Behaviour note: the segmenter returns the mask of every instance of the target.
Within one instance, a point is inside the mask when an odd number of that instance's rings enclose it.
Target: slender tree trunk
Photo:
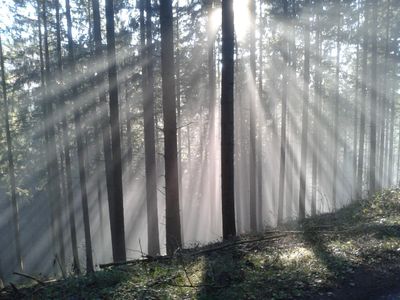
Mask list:
[[[392,185],[393,157],[393,137],[395,110],[394,98],[390,97],[389,92],[390,94],[388,81],[390,67],[389,66],[390,44],[390,27],[392,14],[391,13],[391,1],[387,0],[386,25],[385,49],[384,60],[383,90],[382,94],[384,103],[388,105],[387,113],[389,117],[387,121],[387,125],[388,131],[386,140],[388,144],[386,148],[388,153],[387,152],[388,160],[385,160],[386,156],[382,155],[381,161],[388,161],[387,170],[384,175],[387,179],[387,183],[389,187]],[[388,114],[390,109],[390,115]],[[380,163],[383,164],[383,162]]]
[[[208,79],[209,115],[210,113],[209,122],[209,156],[208,160],[209,164],[209,192],[210,198],[209,215],[211,222],[210,226],[213,230],[215,227],[215,205],[217,198],[217,183],[216,185],[217,177],[217,151],[216,114],[216,81],[215,58],[215,48],[216,32],[213,28],[213,22],[214,2],[213,0],[209,0],[207,4],[208,30],[207,36],[208,40]]]
[[[166,225],[167,253],[170,255],[174,253],[176,249],[182,247],[181,232],[181,228],[179,202],[179,186],[177,154],[177,137],[176,114],[176,102],[175,75],[173,39],[173,27],[172,4],[172,0],[165,0],[160,2],[161,50],[161,65],[162,87],[163,112],[164,116],[164,138],[165,160],[166,201]]]
[[[148,233],[148,254],[152,256],[160,254],[158,222],[157,195],[157,177],[156,166],[154,124],[154,104],[153,85],[152,72],[153,64],[151,60],[153,59],[152,50],[152,34],[151,11],[151,0],[140,0],[140,33],[142,61],[147,63],[142,65],[143,112],[144,116],[145,160],[146,186],[147,215]],[[145,9],[147,17],[145,21],[144,14]],[[147,36],[147,46],[146,43],[146,34]]]
[[[50,60],[48,37],[47,19],[46,4],[44,0],[42,3],[42,14],[44,29],[44,59],[45,69],[44,76],[45,86],[44,93],[45,127],[45,134],[47,153],[47,166],[49,189],[49,197],[52,208],[54,231],[55,237],[58,241],[61,269],[65,270],[65,258],[64,245],[63,230],[61,214],[61,202],[60,177],[57,156],[57,150],[55,140],[55,131],[56,119],[53,110],[52,96],[54,96],[50,87],[51,83]]]
[[[71,243],[73,255],[73,267],[76,273],[80,274],[80,266],[76,233],[76,226],[74,208],[71,165],[70,150],[70,142],[68,132],[67,115],[64,90],[62,87],[59,104],[59,109],[61,113],[62,141],[62,145],[64,153],[66,181],[66,195],[71,238]],[[59,79],[61,85],[63,85],[62,55],[61,52],[61,32],[59,7],[60,8],[59,0],[55,0],[56,8],[56,21],[57,43],[57,54],[58,70],[60,78]]]
[[[288,66],[289,62],[288,51],[288,42],[286,38],[282,42],[282,50],[281,48],[284,63],[283,67],[282,90],[281,118],[281,130],[280,153],[279,180],[278,203],[278,216],[277,221],[278,225],[283,224],[283,216],[285,193],[285,183],[286,155],[287,139],[286,135],[287,103],[288,74]],[[287,0],[283,0],[283,12],[286,20],[288,16],[288,4]]]
[[[357,198],[357,149],[358,129],[359,107],[359,99],[360,81],[359,76],[360,76],[359,72],[360,50],[360,39],[361,38],[357,37],[356,63],[355,81],[356,79],[355,87],[354,110],[354,114],[353,119],[354,123],[353,136],[353,160],[352,165],[353,163],[352,170],[353,174],[352,183],[352,198],[353,200]],[[360,2],[361,1],[357,0],[357,31],[355,32],[360,33]]]
[[[342,1],[338,0],[336,5],[337,13],[337,42],[336,40],[337,48],[336,62],[335,85],[335,104],[334,121],[333,125],[334,129],[334,134],[333,147],[334,151],[333,160],[333,172],[332,183],[333,187],[332,192],[332,202],[333,210],[336,211],[337,201],[337,184],[338,178],[337,174],[338,172],[339,148],[341,147],[341,143],[339,141],[339,128],[340,124],[339,121],[340,95],[340,58],[341,46],[340,42],[341,32],[341,2]]]
[[[81,108],[79,103],[77,102],[79,98],[77,87],[78,86],[74,83],[72,87],[72,105],[74,117],[75,133],[76,137],[78,160],[81,197],[83,213],[84,230],[85,240],[86,264],[86,270],[89,274],[94,271],[92,252],[90,225],[88,202],[85,166],[86,159],[85,155],[83,134],[81,118]],[[68,56],[70,72],[70,78],[75,78],[76,76],[74,53],[72,35],[72,24],[70,8],[70,1],[66,0],[66,12],[67,26],[68,48]]]
[[[318,178],[318,172],[320,168],[320,158],[321,154],[319,150],[320,148],[320,142],[319,127],[321,123],[321,92],[320,88],[321,82],[321,72],[320,68],[321,64],[321,38],[320,19],[319,12],[316,12],[316,19],[315,56],[314,60],[315,65],[314,86],[314,106],[313,110],[314,114],[313,119],[313,131],[312,168],[312,180],[311,203],[311,215],[315,216],[317,212],[317,188],[321,178]]]
[[[256,79],[256,57],[255,50],[256,52],[255,37],[255,30],[250,30],[250,70],[251,68],[250,77],[251,75],[249,97],[250,114],[249,119],[250,117],[250,136],[249,167],[250,175],[249,173],[250,183],[250,228],[252,232],[257,232],[257,189],[256,191],[257,183],[256,142],[256,96],[257,94],[254,88]],[[255,20],[256,16],[255,5],[255,0],[250,0],[250,9],[252,24],[252,28],[255,28]]]
[[[262,120],[262,115],[258,114],[257,118],[258,124],[257,122],[258,130],[256,143],[256,150],[257,170],[257,191],[258,213],[258,227],[262,230],[264,226],[263,221],[263,165],[263,158],[262,131],[263,127]],[[263,96],[263,32],[264,26],[262,10],[263,8],[262,3],[264,2],[261,0],[259,2],[259,31],[260,35],[259,40],[259,75],[258,98],[260,104]],[[256,108],[256,113],[258,111]]]
[[[222,66],[221,99],[221,166],[222,188],[222,218],[223,238],[228,239],[236,235],[235,212],[234,189],[234,27],[233,0],[222,0]]]
[[[370,194],[373,195],[376,191],[377,186],[376,183],[376,157],[377,121],[377,111],[376,113],[378,99],[377,88],[378,90],[377,79],[377,27],[378,9],[375,1],[369,0],[372,11],[371,38],[372,47],[371,52],[372,56],[371,65],[371,85],[370,99],[371,103],[370,116],[370,149],[369,170]]]
[[[106,91],[99,90],[100,117],[99,115],[105,163],[106,184],[109,209],[109,214],[113,257],[114,261],[118,261],[118,253],[116,240],[118,235],[115,221],[114,220],[114,212],[113,208],[114,204],[114,197],[113,170],[111,142],[111,138],[110,119],[108,113]],[[101,33],[101,29],[99,5],[99,0],[92,0],[93,16],[93,33],[95,48],[96,61],[98,61],[102,71],[97,75],[95,77],[95,86],[99,88],[105,83],[106,77],[104,70],[106,68],[104,59]]]
[[[363,51],[362,64],[361,87],[361,96],[360,129],[359,140],[358,159],[357,182],[357,198],[362,198],[363,182],[363,174],[365,149],[365,145],[366,115],[366,108],[367,86],[367,74],[368,52],[369,36],[368,32],[369,16],[368,5],[364,3],[364,17],[365,15],[364,23],[362,27],[363,33],[363,46],[362,44]]]
[[[16,180],[14,162],[14,158],[12,148],[12,139],[10,127],[9,114],[9,108],[7,96],[7,91],[5,71],[3,49],[2,45],[1,36],[0,37],[0,61],[1,73],[2,87],[4,107],[3,109],[5,125],[6,137],[7,148],[8,170],[10,187],[11,197],[11,201],[13,218],[14,232],[15,253],[18,266],[18,269],[22,271],[24,267],[23,263],[20,240],[19,214],[17,198],[16,187]]]
[[[310,0],[306,0],[304,4],[305,4],[305,17],[307,20],[304,27],[305,55],[304,53],[304,73],[303,100],[302,125],[301,155],[300,168],[300,178],[299,201],[299,219],[301,220],[305,218],[306,214],[305,199],[306,201],[306,187],[307,165],[308,139],[308,118],[309,96],[310,72],[310,32],[311,28],[310,21]]]
[[[114,262],[126,261],[124,218],[123,192],[122,175],[121,147],[120,128],[118,96],[118,85],[117,68],[115,44],[114,13],[114,9],[113,0],[106,0],[105,4],[106,12],[106,26],[107,48],[108,75],[109,87],[109,96],[110,100],[109,104],[110,112],[111,138],[112,159],[113,191],[112,205],[110,205],[111,222],[113,223],[111,226],[112,233],[113,255]]]

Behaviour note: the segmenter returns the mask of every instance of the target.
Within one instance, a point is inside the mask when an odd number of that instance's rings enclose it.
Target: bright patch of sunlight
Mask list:
[[[244,41],[245,38],[248,31],[250,27],[251,19],[249,7],[249,1],[247,0],[234,0],[234,16],[235,30],[237,38],[240,41]]]
[[[217,32],[217,31],[221,25],[222,17],[222,13],[221,8],[216,8],[212,11],[210,22],[211,20],[211,25],[210,25],[214,33]]]
[[[307,261],[315,258],[315,254],[313,252],[306,248],[302,247],[294,247],[281,255],[281,259],[283,262],[290,263],[303,261]]]

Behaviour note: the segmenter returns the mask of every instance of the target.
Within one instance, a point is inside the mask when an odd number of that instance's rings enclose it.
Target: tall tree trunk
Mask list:
[[[394,125],[395,109],[395,105],[394,98],[389,96],[390,90],[388,79],[389,75],[390,38],[390,27],[392,14],[391,13],[391,1],[387,0],[386,25],[385,49],[384,60],[384,66],[383,91],[382,93],[383,97],[383,101],[387,104],[388,108],[387,112],[389,117],[387,121],[388,129],[386,141],[390,142],[387,148],[388,160],[385,159],[386,156],[381,155],[383,161],[388,161],[387,169],[387,173],[384,173],[387,179],[387,183],[389,187],[392,185],[393,159],[393,135]],[[390,109],[390,116],[389,114]]]
[[[88,202],[85,167],[86,158],[85,157],[84,143],[81,116],[81,110],[80,103],[77,102],[79,98],[77,84],[73,82],[72,91],[72,105],[74,117],[75,132],[76,138],[78,159],[79,175],[80,186],[83,214],[86,260],[86,270],[89,274],[94,271],[90,226]],[[74,52],[72,34],[72,22],[70,8],[70,1],[66,0],[65,4],[66,6],[67,31],[68,43],[68,55],[70,74],[70,78],[76,78],[76,74]]]
[[[165,0],[160,2],[160,18],[161,40],[161,65],[162,87],[162,94],[164,121],[164,140],[165,162],[166,200],[166,223],[167,255],[173,254],[176,249],[181,247],[182,243],[181,236],[181,228],[179,202],[179,182],[178,173],[177,150],[176,105],[175,73],[173,40],[173,27],[172,4],[172,0]]]
[[[109,87],[109,98],[111,134],[112,164],[113,186],[113,197],[110,207],[112,239],[113,257],[114,261],[117,262],[125,261],[126,259],[124,216],[123,190],[122,175],[121,146],[119,113],[118,94],[118,85],[117,68],[115,44],[115,40],[114,9],[113,0],[106,0],[105,4],[106,12],[106,26],[107,48],[108,75]]]
[[[321,92],[320,88],[321,82],[321,72],[320,68],[321,64],[321,35],[319,10],[316,13],[316,21],[315,28],[316,26],[315,47],[315,58],[314,93],[313,122],[313,130],[312,135],[313,142],[312,155],[312,179],[311,202],[311,215],[315,216],[317,212],[317,188],[321,180],[318,176],[318,172],[320,168],[320,162],[321,158],[320,145],[321,142],[319,132],[319,127],[321,123]]]
[[[369,0],[372,11],[371,38],[372,47],[371,52],[372,57],[371,64],[371,81],[370,104],[371,104],[370,111],[370,147],[369,172],[370,194],[373,195],[376,191],[377,186],[376,183],[376,157],[377,119],[377,111],[376,113],[378,99],[377,88],[378,90],[377,79],[377,40],[377,27],[378,9],[375,1]]]
[[[258,223],[259,229],[263,229],[264,224],[263,223],[263,176],[263,156],[262,131],[263,133],[262,115],[258,114],[257,119],[258,121],[257,126],[258,130],[256,144],[256,149],[257,158],[256,156],[257,164],[257,191],[258,213]],[[262,10],[263,8],[263,1],[261,0],[259,2],[259,40],[259,74],[258,97],[259,105],[263,101],[262,96],[263,98],[263,34],[264,26]]]
[[[367,79],[368,50],[369,38],[368,30],[369,20],[369,15],[368,6],[365,2],[364,7],[364,23],[362,27],[363,33],[363,46],[362,44],[363,52],[362,63],[361,86],[361,100],[360,123],[359,146],[358,152],[357,181],[357,198],[362,198],[363,182],[364,159],[366,150],[365,151],[365,147],[366,115]]]
[[[148,240],[148,254],[152,256],[160,254],[158,222],[157,195],[157,170],[156,166],[154,124],[155,124],[154,113],[153,74],[153,64],[151,60],[153,59],[152,50],[152,34],[151,11],[151,0],[140,0],[140,26],[141,54],[143,63],[142,66],[142,83],[143,103],[144,125],[145,153],[146,194],[147,208]],[[145,9],[147,17],[145,21],[144,14]],[[147,37],[147,46],[146,44]]]
[[[17,198],[16,189],[16,180],[14,162],[14,158],[12,150],[12,140],[10,127],[9,114],[9,108],[7,96],[7,89],[5,71],[3,50],[1,36],[0,37],[0,61],[1,73],[2,87],[4,107],[3,109],[5,125],[6,137],[7,149],[8,169],[10,188],[14,230],[14,236],[15,250],[16,260],[18,265],[18,269],[22,271],[24,267],[23,264],[20,239],[19,214]]]
[[[209,217],[211,221],[210,228],[215,229],[215,205],[217,198],[217,183],[216,185],[217,177],[217,151],[216,114],[216,80],[215,57],[215,42],[217,33],[213,27],[214,0],[209,0],[207,4],[208,32],[207,31],[208,57],[208,78],[209,116],[209,155],[208,159],[209,175],[209,193],[210,197],[209,212]]]
[[[45,126],[45,134],[47,153],[47,167],[49,190],[49,199],[52,207],[53,223],[55,237],[58,241],[58,248],[60,259],[61,269],[65,270],[65,258],[64,245],[63,230],[61,214],[61,201],[60,178],[57,156],[57,150],[55,140],[55,130],[56,120],[53,108],[52,97],[54,96],[50,87],[51,83],[50,60],[48,37],[47,17],[46,6],[46,1],[42,1],[42,14],[44,30],[44,63],[45,67],[44,78],[45,83],[44,96]]]
[[[257,93],[255,89],[256,73],[256,59],[255,30],[255,25],[256,11],[255,0],[250,0],[250,9],[252,24],[250,32],[250,70],[251,68],[250,77],[250,89],[249,93],[250,119],[250,137],[249,165],[250,191],[250,229],[253,233],[257,231],[257,189],[256,191],[257,183],[256,142],[256,100]]]
[[[333,169],[332,186],[333,184],[332,193],[332,201],[333,211],[337,210],[336,209],[337,195],[337,187],[338,175],[337,177],[338,170],[339,150],[341,146],[339,139],[339,125],[340,127],[339,119],[340,97],[340,56],[341,46],[340,42],[341,34],[341,2],[342,1],[338,0],[336,5],[337,13],[337,34],[336,49],[337,53],[336,58],[335,86],[335,104],[334,121],[333,125],[334,133],[333,147],[334,151],[333,158]]]
[[[352,170],[353,174],[352,183],[352,199],[357,199],[357,149],[358,129],[359,107],[359,100],[360,80],[359,76],[360,76],[359,72],[360,50],[360,39],[358,34],[360,31],[360,2],[361,1],[357,0],[357,30],[356,28],[357,36],[356,64],[355,81],[356,79],[355,87],[354,110],[354,114],[353,119],[354,123],[353,136],[353,153]]]
[[[279,180],[278,203],[278,214],[277,221],[278,225],[283,224],[283,216],[285,193],[285,180],[286,158],[287,136],[286,128],[287,110],[287,105],[288,71],[289,59],[288,55],[289,49],[288,41],[285,37],[282,42],[282,46],[281,50],[283,58],[283,67],[282,90],[281,119],[281,130],[280,153]],[[283,12],[285,20],[289,19],[288,18],[288,0],[283,0]]]
[[[61,113],[62,141],[62,145],[64,153],[66,181],[66,195],[67,201],[71,239],[71,243],[73,255],[73,267],[76,273],[80,274],[80,267],[76,231],[76,226],[74,208],[71,165],[70,150],[70,142],[68,133],[67,116],[64,88],[62,86],[59,103],[59,109]],[[60,14],[59,12],[60,8],[59,0],[55,0],[56,8],[56,22],[57,44],[57,56],[58,72],[60,77],[59,80],[60,84],[63,85],[62,55],[61,50],[61,37]]]
[[[106,91],[102,91],[100,87],[105,83],[106,78],[104,70],[105,70],[105,63],[104,59],[101,32],[100,14],[99,7],[99,0],[92,0],[93,16],[93,33],[95,48],[96,61],[98,61],[102,71],[94,77],[95,86],[99,88],[100,116],[99,115],[105,164],[106,183],[109,208],[109,214],[111,233],[113,258],[115,261],[117,254],[117,246],[115,240],[117,239],[116,226],[114,221],[113,204],[114,206],[113,175],[113,171],[111,141],[111,134],[109,117],[108,115]]]
[[[307,165],[308,137],[308,118],[309,96],[310,72],[310,32],[311,28],[310,21],[310,15],[311,10],[310,5],[310,0],[306,0],[304,4],[306,9],[305,14],[306,22],[304,26],[304,39],[305,43],[304,64],[304,73],[303,100],[302,123],[301,157],[300,164],[300,178],[299,201],[299,219],[301,220],[305,218],[306,214],[305,199],[306,201],[306,187]]]
[[[223,238],[228,239],[236,235],[235,212],[234,189],[234,27],[233,0],[222,0],[222,60],[221,105],[221,167],[222,189],[222,220]]]

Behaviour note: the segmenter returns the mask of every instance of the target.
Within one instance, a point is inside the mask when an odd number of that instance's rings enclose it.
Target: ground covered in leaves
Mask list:
[[[87,276],[75,277],[50,283],[32,285],[28,287],[7,287],[0,292],[0,299],[177,299],[400,299],[400,190],[387,190],[373,199],[360,201],[340,210],[335,214],[329,214],[307,219],[300,225],[289,225],[279,230],[267,231],[261,235],[241,237],[237,240],[179,252],[175,257],[133,262],[131,264],[111,267]]]

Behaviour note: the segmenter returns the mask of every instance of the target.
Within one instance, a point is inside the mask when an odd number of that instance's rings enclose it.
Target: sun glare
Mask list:
[[[235,30],[237,38],[239,41],[243,41],[245,38],[250,26],[250,21],[249,1],[247,0],[234,0],[234,20]]]
[[[248,33],[250,26],[251,20],[249,8],[249,0],[234,0],[234,19],[235,31],[238,41],[244,41],[247,33]],[[221,8],[216,8],[213,12],[211,18],[211,27],[215,33],[221,25],[222,17],[222,13]]]

